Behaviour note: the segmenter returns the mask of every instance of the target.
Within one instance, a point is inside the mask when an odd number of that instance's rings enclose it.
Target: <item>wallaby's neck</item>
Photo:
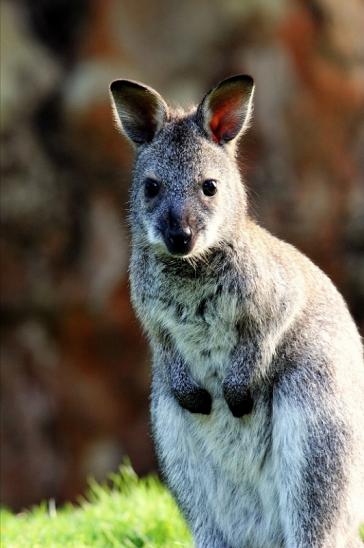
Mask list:
[[[256,262],[256,249],[254,249],[254,237],[259,238],[261,229],[252,219],[245,216],[237,220],[229,237],[200,256],[189,258],[180,258],[157,252],[139,241],[142,256],[147,257],[157,266],[159,265],[165,275],[178,276],[181,280],[210,280],[214,278],[219,279],[228,276],[247,280],[254,275],[254,286],[257,282],[256,277],[264,277],[264,271],[260,272]]]

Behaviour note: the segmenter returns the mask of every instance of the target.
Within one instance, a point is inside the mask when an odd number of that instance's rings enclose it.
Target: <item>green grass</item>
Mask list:
[[[89,493],[79,506],[68,505],[60,509],[51,510],[50,505],[44,504],[17,515],[5,510],[1,510],[1,547],[6,548],[43,548],[72,547],[76,548],[93,547],[134,547],[192,547],[191,537],[183,520],[171,496],[155,477],[139,479],[128,465],[124,465],[118,474],[113,475],[111,479],[111,488],[91,481]]]
[[[138,547],[150,548],[159,547],[192,547],[191,537],[183,520],[170,494],[155,477],[139,479],[129,465],[123,465],[118,473],[111,476],[111,486],[101,485],[92,480],[88,494],[79,506],[69,505],[57,510],[47,503],[17,515],[5,510],[1,510],[1,548],[44,548],[71,547],[75,548],[96,547],[104,548],[113,547],[133,548]],[[361,536],[364,541],[364,524],[361,529]]]

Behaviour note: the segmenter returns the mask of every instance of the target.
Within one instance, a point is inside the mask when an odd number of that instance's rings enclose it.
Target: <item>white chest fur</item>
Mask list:
[[[159,301],[155,300],[150,317],[151,322],[161,326],[171,338],[176,349],[184,359],[193,378],[207,389],[212,391],[214,396],[221,395],[221,384],[229,365],[230,356],[236,345],[238,335],[236,325],[238,315],[237,311],[238,299],[236,295],[216,293],[216,287],[192,287],[189,291],[176,289],[171,299],[167,302],[163,299]]]

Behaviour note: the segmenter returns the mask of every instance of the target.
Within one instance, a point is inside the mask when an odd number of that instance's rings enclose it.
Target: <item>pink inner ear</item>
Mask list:
[[[218,143],[230,140],[236,136],[240,130],[241,124],[240,99],[233,96],[227,98],[223,101],[215,106],[211,106],[212,114],[210,122],[210,128],[212,135],[214,141]]]

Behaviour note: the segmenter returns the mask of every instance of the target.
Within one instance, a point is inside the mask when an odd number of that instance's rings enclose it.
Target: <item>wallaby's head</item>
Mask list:
[[[153,247],[157,253],[166,253],[183,257],[196,257],[226,241],[234,239],[234,231],[246,214],[246,196],[235,158],[236,143],[248,126],[252,111],[253,81],[249,76],[238,75],[223,81],[207,93],[197,108],[187,113],[172,111],[158,93],[149,87],[133,81],[119,80],[113,82],[110,89],[116,118],[122,130],[135,146],[136,154],[133,184],[131,194],[131,215],[134,234],[142,241]]]

